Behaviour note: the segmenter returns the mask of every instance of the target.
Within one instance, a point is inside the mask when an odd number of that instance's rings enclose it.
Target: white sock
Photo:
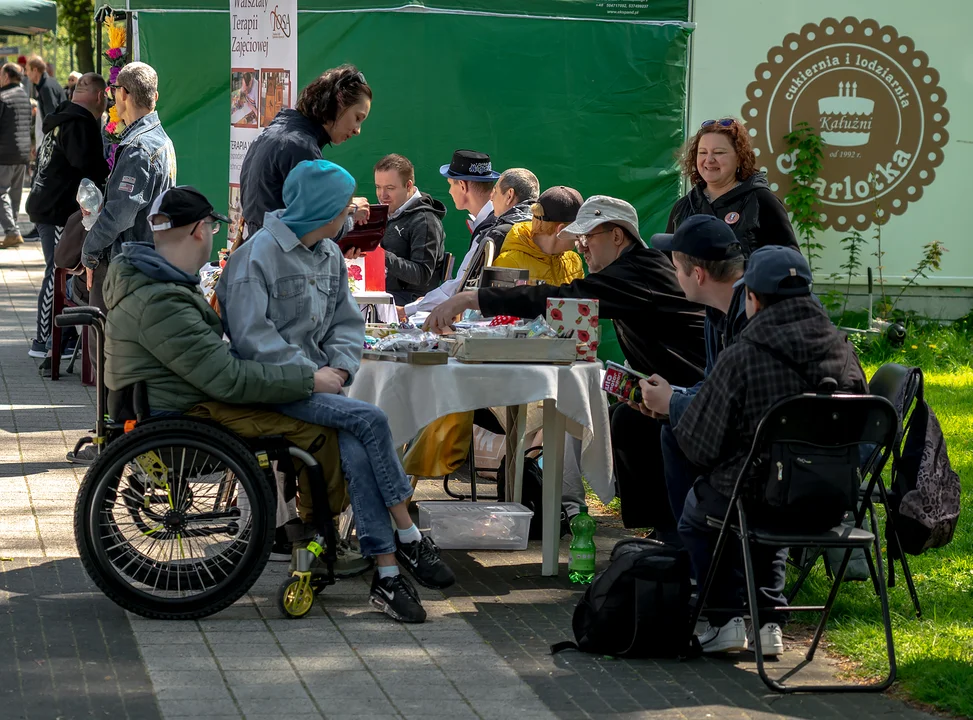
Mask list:
[[[377,570],[379,578],[383,578],[394,577],[400,574],[399,566],[395,565],[389,566],[378,566]]]
[[[408,529],[398,529],[397,534],[399,539],[403,544],[407,544],[421,541],[422,537],[421,533],[413,523]]]

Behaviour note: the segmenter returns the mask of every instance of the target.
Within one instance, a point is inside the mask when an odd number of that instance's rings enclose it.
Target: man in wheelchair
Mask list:
[[[305,399],[334,385],[334,371],[328,368],[316,369],[304,364],[267,363],[237,358],[223,339],[222,323],[199,289],[198,271],[211,257],[213,235],[227,219],[216,213],[204,196],[192,187],[184,186],[170,189],[157,198],[149,214],[155,245],[128,242],[110,266],[104,288],[108,311],[106,327],[105,380],[108,389],[117,393],[143,383],[151,416],[186,415],[213,420],[246,439],[272,434],[282,437],[312,455],[322,467],[330,508],[336,513],[349,504],[345,481],[341,470],[336,431],[256,407],[247,407]],[[299,483],[299,510],[302,521],[312,522],[311,489]],[[422,621],[413,614],[410,619]]]
[[[833,378],[840,392],[868,393],[867,383],[851,342],[834,327],[821,303],[811,294],[812,278],[809,265],[797,250],[781,246],[766,246],[753,253],[745,274],[747,325],[736,342],[721,353],[714,368],[674,429],[677,442],[691,463],[705,470],[687,496],[678,531],[689,553],[700,589],[709,571],[719,531],[707,523],[707,517],[725,517],[738,475],[743,469],[761,419],[774,404],[787,397],[816,390],[825,378]],[[706,605],[730,611],[704,610],[710,625],[698,636],[704,652],[746,650],[754,641],[742,618],[746,594],[738,555],[721,563]],[[761,621],[760,638],[764,656],[783,653],[781,626],[786,616],[771,609],[787,605],[784,595],[786,549],[758,545],[753,548],[753,565]],[[786,522],[768,505],[760,505],[756,519],[767,524]],[[771,458],[761,458],[766,467]],[[723,552],[732,552],[729,543]]]

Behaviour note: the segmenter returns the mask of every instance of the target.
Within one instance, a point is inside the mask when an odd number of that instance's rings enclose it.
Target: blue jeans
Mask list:
[[[381,409],[368,403],[341,395],[319,393],[306,400],[274,406],[274,410],[295,419],[338,430],[338,442],[342,466],[348,485],[362,555],[371,556],[394,553],[396,548],[394,530],[390,521],[388,509],[405,501],[414,493],[399,460],[392,439],[387,417]]]
[[[678,526],[679,534],[689,554],[700,594],[707,575],[710,571],[719,531],[707,525],[706,515],[725,518],[730,500],[703,481],[699,481],[688,494]],[[724,547],[723,554],[706,603],[708,607],[723,609],[714,611],[703,608],[703,614],[714,627],[723,625],[734,617],[743,616],[747,596],[740,543],[736,535],[731,531]],[[784,594],[787,549],[752,544],[751,553],[761,627],[768,623],[785,624],[788,614],[771,610],[776,606],[781,607],[787,604]],[[746,518],[753,523],[750,513]]]

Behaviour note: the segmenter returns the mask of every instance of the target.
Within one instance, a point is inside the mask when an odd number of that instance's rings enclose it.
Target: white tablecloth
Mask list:
[[[600,363],[576,363],[570,366],[515,364],[465,364],[451,359],[447,365],[425,366],[383,361],[364,361],[349,392],[350,396],[375,404],[388,414],[394,443],[405,444],[430,422],[445,415],[488,407],[517,406],[544,400],[554,400],[558,411],[566,417],[567,432],[582,439],[582,471],[591,488],[603,502],[608,502],[614,497],[607,398],[601,388],[603,370]]]

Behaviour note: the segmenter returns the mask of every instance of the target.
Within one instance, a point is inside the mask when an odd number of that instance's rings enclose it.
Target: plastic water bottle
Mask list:
[[[588,513],[588,506],[582,505],[579,512],[570,522],[572,537],[569,554],[569,577],[572,583],[583,584],[589,584],[594,577],[596,550],[594,540],[596,529],[595,521]]]
[[[88,178],[84,178],[80,183],[76,198],[80,207],[88,214],[83,217],[82,224],[86,230],[90,230],[93,226],[100,212],[103,201],[103,194],[95,184]]]

